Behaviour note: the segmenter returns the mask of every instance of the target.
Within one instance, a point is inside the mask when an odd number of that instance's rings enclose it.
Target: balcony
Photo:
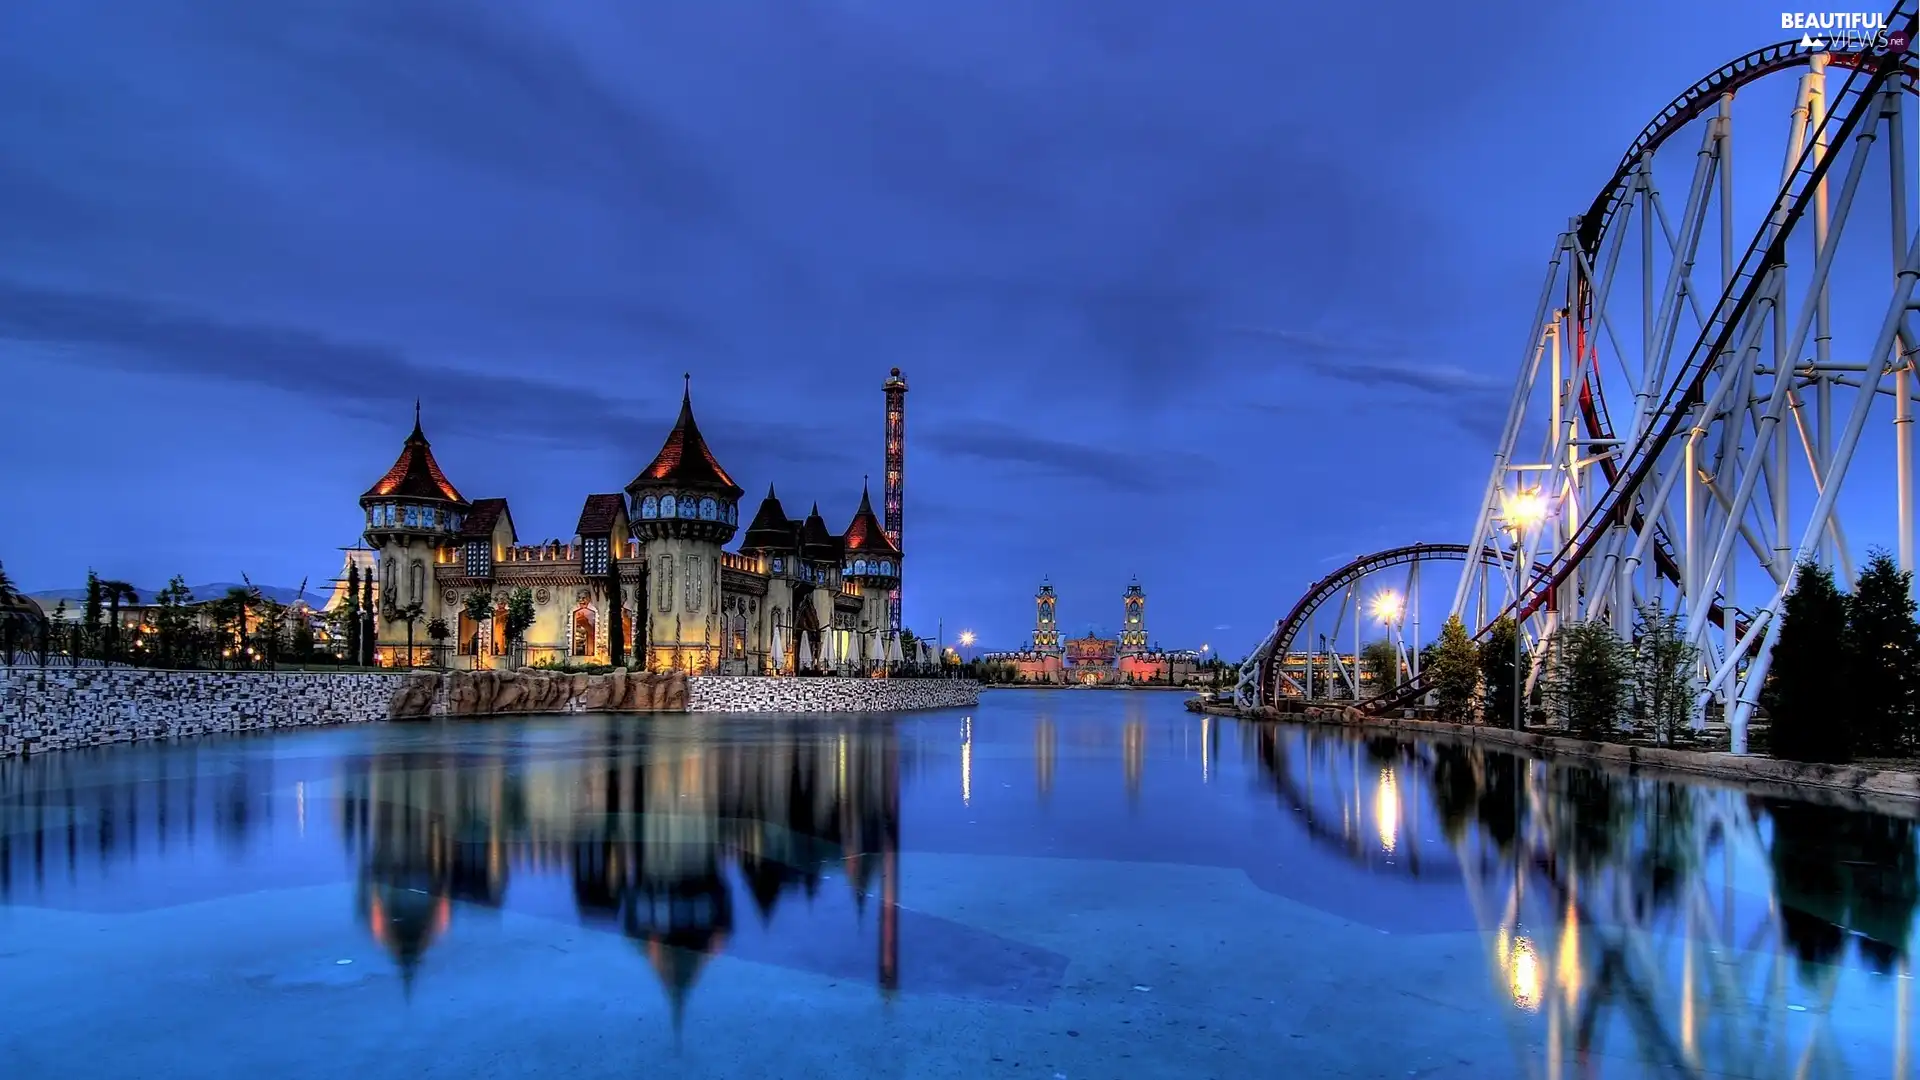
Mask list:
[[[722,551],[721,556],[721,564],[723,568],[759,576],[768,575],[767,564],[763,558],[736,553]]]

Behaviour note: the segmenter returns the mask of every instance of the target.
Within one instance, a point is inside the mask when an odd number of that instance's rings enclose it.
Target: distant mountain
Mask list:
[[[85,603],[86,589],[84,585],[75,588],[48,590],[26,594],[50,612],[61,600],[65,600],[69,609],[76,609]],[[233,582],[189,585],[195,600],[207,600],[224,596],[232,588],[243,588],[245,583]],[[260,585],[256,587],[264,597],[283,604],[291,603],[299,594],[297,587]],[[308,604],[317,609],[323,607],[330,595],[309,590],[305,595]],[[159,589],[136,586],[141,603],[152,603]]]

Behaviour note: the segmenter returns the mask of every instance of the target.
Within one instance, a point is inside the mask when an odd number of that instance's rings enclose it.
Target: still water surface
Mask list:
[[[103,749],[0,764],[0,1056],[6,1077],[629,1077],[663,1069],[685,1076],[774,1077],[1817,1077],[1906,1075],[1912,990],[1907,952],[1919,893],[1912,820],[1758,793],[1586,770],[1469,748],[1201,718],[1161,692],[990,692],[976,710],[885,718],[569,718],[288,732]]]

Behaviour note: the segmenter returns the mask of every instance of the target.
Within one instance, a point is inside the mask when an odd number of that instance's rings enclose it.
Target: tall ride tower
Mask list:
[[[1136,578],[1127,588],[1123,596],[1124,620],[1119,642],[1121,654],[1144,653],[1147,649],[1147,631],[1145,621],[1145,596]]]
[[[1056,619],[1056,599],[1054,587],[1044,581],[1036,595],[1036,624],[1033,636],[1033,648],[1037,651],[1058,651],[1059,643]]]
[[[902,550],[902,528],[904,485],[904,400],[908,386],[899,368],[894,366],[883,386],[885,401],[885,449],[884,533],[895,549]],[[897,633],[902,627],[901,585],[895,584],[890,592],[891,629]]]

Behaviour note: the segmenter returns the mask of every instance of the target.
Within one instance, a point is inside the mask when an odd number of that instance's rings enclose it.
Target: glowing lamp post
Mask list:
[[[970,651],[976,640],[976,635],[970,630],[962,630],[958,639],[962,648]],[[963,654],[963,658],[969,660],[971,659],[970,655]]]
[[[1537,490],[1523,490],[1505,499],[1502,517],[1512,542],[1513,574],[1515,602],[1513,624],[1513,677],[1511,726],[1516,732],[1522,729],[1522,701],[1524,682],[1522,670],[1522,642],[1519,600],[1525,531],[1546,519],[1548,507],[1545,500]]]

